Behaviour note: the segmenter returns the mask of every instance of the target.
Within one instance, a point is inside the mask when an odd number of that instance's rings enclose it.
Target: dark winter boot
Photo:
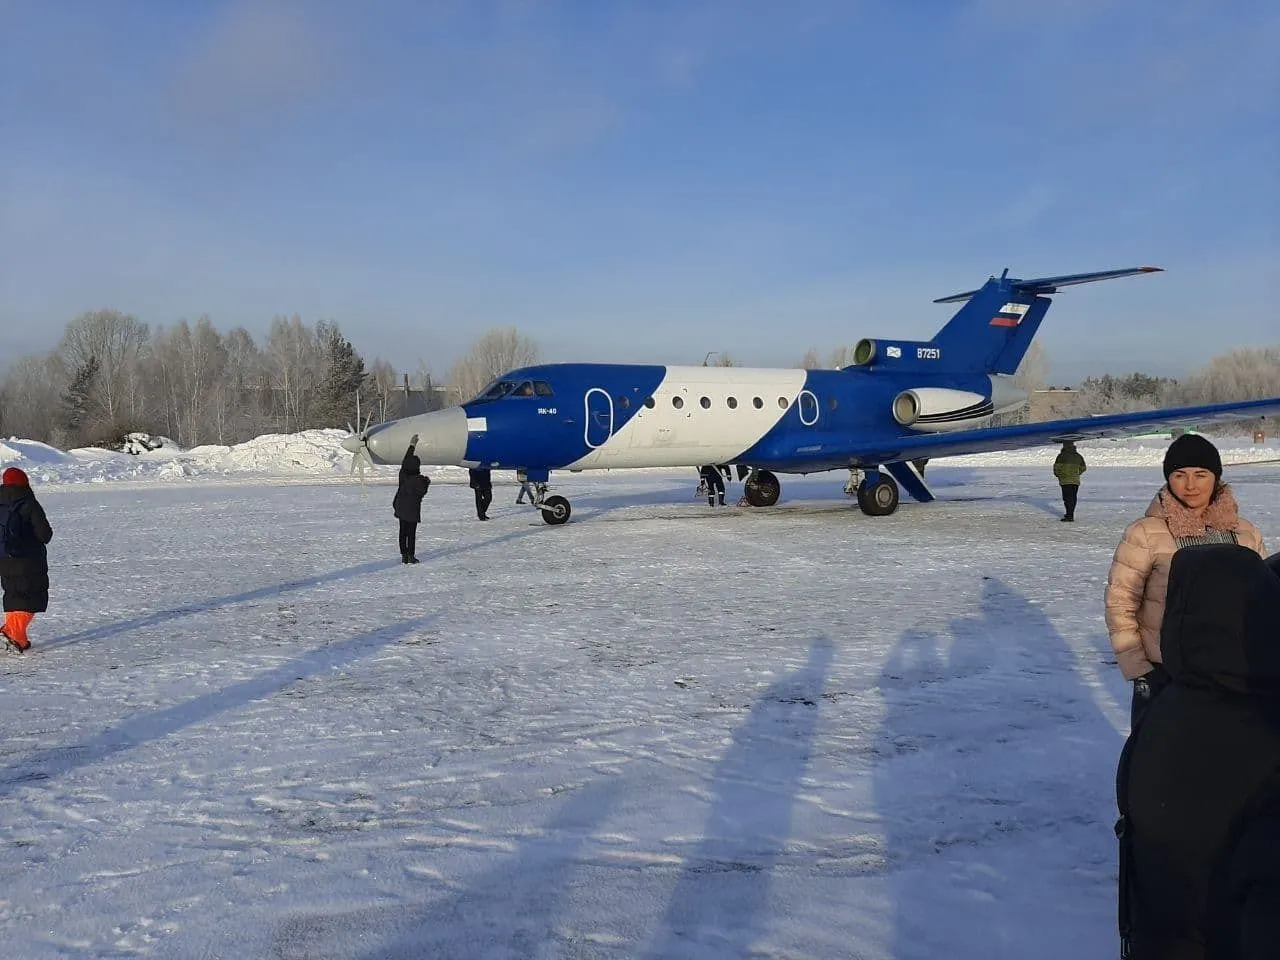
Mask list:
[[[417,564],[420,562],[416,556],[410,555],[406,555],[405,562],[407,564]]]

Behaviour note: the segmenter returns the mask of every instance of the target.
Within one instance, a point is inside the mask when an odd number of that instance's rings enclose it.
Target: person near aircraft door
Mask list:
[[[1073,441],[1065,441],[1054,463],[1052,471],[1060,484],[1065,513],[1061,520],[1065,522],[1072,522],[1078,499],[1078,493],[1082,475],[1088,468],[1083,456],[1078,452]]]
[[[704,465],[700,470],[700,476],[705,485],[709,506],[715,506],[717,497],[720,505],[725,505],[725,481],[719,469],[714,465]]]
[[[1104,595],[1105,619],[1112,648],[1123,676],[1134,683],[1130,725],[1136,725],[1143,710],[1169,681],[1161,662],[1160,633],[1171,560],[1178,549],[1196,544],[1231,543],[1242,545],[1261,555],[1265,553],[1262,537],[1256,527],[1242,517],[1230,486],[1222,480],[1223,469],[1219,452],[1209,440],[1197,434],[1184,434],[1173,441],[1164,456],[1163,468],[1166,484],[1158,491],[1143,517],[1127,526],[1111,562]]]
[[[528,479],[527,472],[523,470],[517,470],[516,474],[520,487],[515,504],[521,504],[525,502],[524,498],[527,493],[529,500],[530,505],[536,502],[536,491],[533,485]]]
[[[413,434],[399,470],[397,491],[393,499],[393,513],[399,521],[399,543],[402,562],[406,564],[415,564],[419,562],[416,556],[416,529],[421,520],[421,504],[430,486],[430,478],[420,472],[420,459],[414,454],[419,435]]]
[[[1252,548],[1227,543],[1189,546],[1176,552],[1171,562],[1160,637],[1162,656],[1169,677],[1167,689],[1152,701],[1126,741],[1118,766],[1116,783],[1120,850],[1119,922],[1121,938],[1132,960],[1155,958],[1275,958],[1280,941],[1280,643],[1276,643],[1275,626],[1280,620],[1280,554],[1265,563]]]
[[[478,519],[482,521],[488,520],[487,511],[492,501],[492,490],[491,471],[486,468],[474,468],[469,471],[470,485],[474,492],[477,515]]]
[[[10,466],[0,476],[0,588],[3,592],[4,625],[0,627],[0,637],[13,649],[24,653],[30,646],[28,629],[36,614],[47,611],[49,600],[49,577],[46,545],[51,541],[53,533],[45,512],[31,489],[26,472]]]

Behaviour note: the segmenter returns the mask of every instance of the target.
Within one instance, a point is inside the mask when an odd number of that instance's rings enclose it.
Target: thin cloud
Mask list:
[[[335,24],[325,18],[324,5],[278,0],[236,0],[225,7],[174,66],[170,108],[185,126],[234,134],[274,122],[330,93],[348,73],[347,54]]]

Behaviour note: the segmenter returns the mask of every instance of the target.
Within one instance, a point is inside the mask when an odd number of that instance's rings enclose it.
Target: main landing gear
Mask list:
[[[900,502],[899,487],[892,477],[877,470],[863,471],[859,468],[850,468],[850,476],[844,487],[845,495],[856,496],[859,507],[867,516],[886,516],[895,512]]]

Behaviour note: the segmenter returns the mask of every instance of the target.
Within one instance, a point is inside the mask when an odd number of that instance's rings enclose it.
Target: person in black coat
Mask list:
[[[45,512],[30,487],[27,475],[19,468],[9,467],[0,476],[0,587],[3,591],[4,624],[0,632],[6,642],[20,653],[26,651],[30,645],[27,630],[35,615],[47,611],[49,599],[49,577],[46,545],[51,541],[53,534]]]
[[[493,499],[492,489],[491,472],[488,468],[477,468],[469,470],[470,486],[474,492],[477,515],[479,520],[484,521],[488,520],[487,511]]]
[[[1280,575],[1280,555],[1265,561],[1249,548],[1228,543],[1183,547],[1172,559],[1160,649],[1170,684],[1149,705],[1125,745],[1117,774],[1120,850],[1120,926],[1123,946],[1132,960],[1241,960],[1277,956],[1280,943]]]
[[[416,528],[421,520],[421,505],[430,485],[430,478],[420,472],[421,461],[414,452],[419,437],[416,433],[411,439],[399,471],[397,491],[393,500],[393,513],[400,522],[399,543],[402,562],[406,564],[415,564],[419,562],[416,556]]]
[[[725,505],[725,480],[719,468],[715,465],[705,465],[700,468],[701,478],[706,487],[709,506],[715,506],[717,495],[720,505]]]

